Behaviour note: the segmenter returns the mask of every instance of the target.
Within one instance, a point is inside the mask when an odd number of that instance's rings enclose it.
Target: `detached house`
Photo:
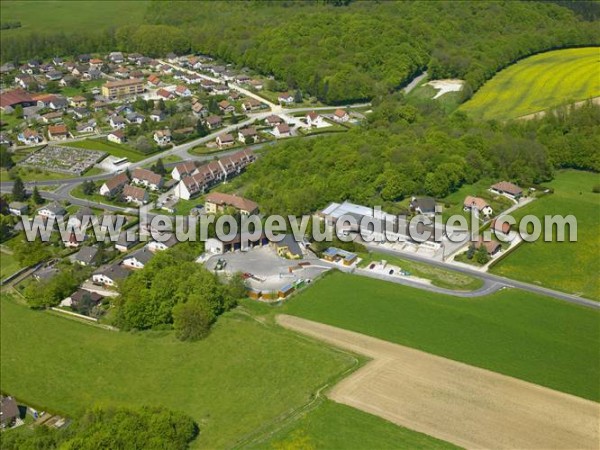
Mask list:
[[[421,198],[412,197],[410,204],[410,209],[416,213],[422,215],[429,217],[433,217],[435,214],[435,209],[436,203],[434,198],[430,197],[419,197]]]
[[[113,196],[123,189],[124,186],[130,181],[125,171],[114,176],[105,182],[100,188],[99,193],[104,196]]]
[[[207,113],[208,115],[208,109],[201,103],[197,101],[196,102],[192,104],[192,111],[195,116],[200,117],[204,117]]]
[[[322,117],[317,113],[313,111],[308,113],[307,113],[305,117],[306,119],[307,125],[311,127],[315,126],[316,127],[322,124]]]
[[[129,268],[136,269],[140,269],[144,268],[147,263],[151,260],[154,255],[152,251],[147,247],[143,247],[127,256],[123,261],[122,265]]]
[[[163,88],[157,90],[156,95],[162,99],[167,100],[172,99],[174,96],[175,95],[171,92]]]
[[[50,125],[48,128],[48,136],[50,140],[65,140],[70,137],[67,126],[63,124],[59,124],[57,125]]]
[[[289,137],[291,136],[291,132],[290,128],[285,122],[274,127],[273,132],[274,135],[279,138]]]
[[[333,115],[333,120],[337,122],[342,123],[347,122],[350,118],[349,114],[344,110],[342,109],[336,109],[336,110]]]
[[[522,189],[518,186],[509,182],[503,181],[498,183],[491,186],[490,190],[495,193],[507,196],[512,199],[517,200],[522,197],[523,193]]]
[[[209,129],[212,130],[219,128],[222,126],[222,119],[220,116],[212,115],[206,118],[204,122]]]
[[[205,203],[205,212],[213,214],[225,212],[229,208],[233,208],[238,211],[243,215],[250,215],[258,212],[258,204],[250,200],[233,195],[216,192],[212,192],[206,196]]]
[[[276,115],[271,115],[265,118],[265,123],[270,126],[276,126],[284,122],[284,120],[280,117]]]
[[[107,286],[116,286],[119,282],[128,277],[132,273],[125,268],[117,264],[112,264],[112,265],[102,268],[96,271],[92,276],[92,280],[95,284],[99,284]]]
[[[284,104],[289,105],[294,103],[294,96],[289,93],[285,92],[278,95],[278,101],[280,104]]]
[[[63,207],[56,203],[52,203],[41,208],[37,212],[37,214],[42,217],[50,220],[54,219],[58,217],[63,217],[68,213]]]
[[[158,122],[163,121],[166,117],[165,113],[163,111],[159,110],[153,110],[150,115],[149,117],[151,121]]]
[[[26,145],[34,145],[43,142],[43,136],[33,129],[27,128],[21,133],[17,136],[18,140]]]
[[[216,142],[219,148],[227,147],[230,146],[234,145],[235,142],[233,136],[230,134],[225,133],[220,135],[216,137]]]
[[[150,170],[140,168],[136,168],[132,173],[132,183],[140,184],[153,190],[157,190],[161,188],[163,184],[163,180],[162,176]]]
[[[121,130],[117,130],[113,131],[107,135],[107,140],[118,144],[122,144],[126,141],[126,137],[125,133]]]
[[[116,130],[117,129],[124,129],[126,125],[126,124],[123,118],[119,116],[112,116],[109,121],[110,127]]]
[[[226,113],[230,113],[235,111],[235,107],[232,105],[226,100],[222,100],[222,101],[218,103],[219,108],[222,112]]]
[[[175,90],[175,92],[178,96],[183,97],[190,97],[192,94],[191,90],[187,87],[183,85],[178,85]]]
[[[487,217],[491,216],[493,214],[493,210],[485,200],[481,198],[477,197],[467,196],[464,201],[464,211],[470,211],[474,210],[478,214],[482,214]]]
[[[153,138],[156,143],[161,146],[168,145],[171,141],[171,131],[167,129],[163,130],[158,130],[154,133]]]
[[[126,185],[123,189],[122,196],[125,201],[129,203],[133,203],[139,206],[148,203],[149,198],[147,191],[143,188],[130,185]]]
[[[257,142],[258,138],[258,135],[255,128],[251,127],[247,127],[249,128],[245,128],[238,131],[238,140],[242,143],[246,143],[248,139],[249,140],[253,142]]]
[[[261,102],[253,98],[251,98],[243,102],[243,108],[246,112],[254,110],[259,109],[261,108],[262,104]]]

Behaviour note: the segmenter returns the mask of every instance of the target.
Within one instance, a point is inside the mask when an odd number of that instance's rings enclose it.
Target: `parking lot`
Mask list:
[[[263,247],[254,248],[246,252],[237,251],[209,257],[204,263],[205,267],[212,271],[220,259],[224,264],[223,269],[224,273],[234,273],[238,272],[253,275],[247,279],[248,286],[255,290],[268,291],[276,291],[287,285],[301,279],[310,281],[331,267],[310,253],[305,255],[303,259],[297,260],[289,260],[277,255],[275,249],[268,245]]]

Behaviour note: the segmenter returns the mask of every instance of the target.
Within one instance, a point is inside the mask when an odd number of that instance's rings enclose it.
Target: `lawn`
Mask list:
[[[72,147],[93,150],[105,151],[111,155],[118,157],[126,157],[132,162],[136,162],[146,158],[151,155],[141,153],[126,145],[118,144],[110,142],[105,139],[87,139],[85,140],[66,143],[63,145]]]
[[[326,276],[312,287],[289,301],[281,311],[286,313],[365,334],[494,371],[596,401],[600,400],[600,354],[597,350],[600,332],[598,311],[518,290],[506,289],[489,296],[469,299],[437,294],[388,282],[338,272]]]
[[[414,276],[431,280],[432,285],[453,290],[460,290],[464,291],[475,290],[481,287],[484,283],[481,279],[472,277],[461,273],[401,258],[391,255],[371,252],[367,254],[359,254],[362,259],[360,266],[365,267],[374,261],[378,262],[385,260],[389,264],[395,265],[408,272]]]
[[[16,272],[22,267],[20,265],[13,255],[6,252],[0,249],[0,280],[2,280]]]
[[[451,444],[434,438],[393,424],[385,420],[345,405],[339,404],[329,400],[324,400],[316,408],[276,433],[266,442],[253,443],[249,448],[280,449],[349,449],[361,447],[360,443],[368,442],[368,448],[381,450],[403,448],[420,449],[457,448]]]
[[[439,91],[432,86],[426,84],[430,81],[429,78],[424,78],[410,93],[406,94],[406,98],[409,102],[413,102],[418,104],[423,102],[432,100]],[[449,113],[455,110],[460,104],[462,97],[462,92],[448,92],[435,99],[446,113]]]
[[[177,341],[171,332],[122,333],[109,331],[44,312],[32,311],[5,296],[0,300],[2,333],[1,389],[30,404],[73,417],[82,409],[94,404],[143,405],[161,405],[190,414],[200,426],[200,436],[192,446],[200,448],[226,448],[260,427],[274,425],[282,415],[308,402],[312,393],[329,380],[354,364],[354,358],[330,349],[275,326],[267,325],[239,312],[230,313],[221,318],[209,337],[198,343],[184,343]]]
[[[502,120],[515,118],[561,105],[600,96],[600,83],[598,77],[600,69],[600,49],[592,47],[560,50],[535,55],[520,61],[501,71],[489,81],[467,102],[459,109],[477,118]]]
[[[10,1],[2,0],[0,10],[3,22],[20,21],[22,26],[16,29],[2,30],[2,36],[7,37],[34,32],[38,33],[51,32],[58,30],[69,32],[82,32],[92,30],[102,31],[112,27],[142,22],[148,1],[80,1],[76,2],[56,1]]]
[[[44,181],[74,178],[77,176],[63,173],[49,171],[47,170],[30,167],[18,167],[14,169],[15,175],[19,175],[23,181],[27,182],[30,181]],[[7,181],[13,181],[6,169],[0,169],[0,181],[4,182]]]
[[[598,270],[600,263],[600,194],[592,193],[592,187],[600,182],[600,174],[570,170],[557,173],[555,180],[547,184],[554,189],[554,193],[543,197],[515,212],[514,216],[517,221],[528,213],[542,218],[545,214],[555,215],[563,215],[573,214],[577,220],[578,242],[544,242],[540,240],[533,243],[525,243],[503,258],[492,268],[491,272],[512,278],[543,285],[547,287],[581,295],[596,300],[600,300],[600,283],[598,279]]]

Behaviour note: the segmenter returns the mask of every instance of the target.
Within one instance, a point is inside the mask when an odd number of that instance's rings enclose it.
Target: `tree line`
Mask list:
[[[261,204],[261,212],[296,215],[309,214],[333,201],[349,200],[366,205],[381,205],[391,212],[403,212],[398,202],[413,195],[429,195],[440,199],[457,190],[464,184],[471,184],[483,179],[512,181],[525,186],[538,184],[552,179],[555,169],[570,167],[598,171],[600,167],[597,149],[600,143],[597,132],[600,121],[600,107],[590,104],[568,113],[554,115],[538,120],[505,124],[494,122],[476,122],[460,111],[447,116],[434,101],[416,105],[408,103],[400,94],[379,102],[365,124],[348,132],[314,139],[300,139],[279,143],[267,152],[240,177],[225,188],[240,192]]]
[[[432,78],[460,77],[466,80],[466,92],[473,92],[502,68],[533,53],[570,46],[599,44],[596,21],[581,17],[569,8],[546,2],[371,2],[352,2],[340,8],[327,2],[150,2],[144,23],[81,33],[35,33],[2,37],[2,61],[117,50],[160,56],[172,51],[179,54],[194,52],[210,54],[242,67],[247,66],[284,81],[289,90],[298,89],[331,104],[369,99],[405,85],[418,73],[427,68]]]

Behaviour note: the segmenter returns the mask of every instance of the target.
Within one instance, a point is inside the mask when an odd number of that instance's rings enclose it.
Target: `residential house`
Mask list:
[[[125,118],[128,123],[133,124],[138,124],[138,125],[143,123],[145,119],[142,115],[135,112],[130,112],[132,113],[127,114]]]
[[[194,161],[184,161],[176,165],[172,171],[171,175],[174,180],[180,180],[185,177],[190,176],[198,172],[196,165]]]
[[[475,244],[475,248],[478,249],[483,246],[489,256],[493,256],[501,250],[501,244],[497,241],[490,240],[490,241],[483,240],[483,238],[480,238],[478,242]]]
[[[49,81],[58,81],[62,79],[63,77],[63,73],[55,70],[50,70],[52,71],[48,71],[45,75],[47,79],[48,78]]]
[[[131,174],[133,183],[140,184],[153,190],[157,190],[161,188],[163,184],[163,178],[161,175],[149,170],[141,168],[135,168]]]
[[[122,117],[115,115],[109,119],[109,124],[114,130],[123,129],[127,126],[126,125],[125,121]]]
[[[79,289],[69,297],[71,301],[71,308],[78,308],[83,301],[87,301],[91,302],[91,305],[95,306],[99,305],[104,297],[96,292],[83,289]]]
[[[294,103],[294,96],[291,94],[287,92],[283,92],[278,95],[278,101],[280,104],[284,104],[289,105]]]
[[[192,104],[192,111],[195,116],[199,117],[203,117],[207,115],[208,113],[208,109],[201,103],[197,101],[196,102]]]
[[[48,126],[48,136],[50,140],[67,140],[70,136],[67,126],[63,124],[58,124],[56,125],[52,125]]]
[[[228,95],[227,100],[232,101],[236,101],[240,99],[240,93],[234,90],[230,90]]]
[[[121,130],[117,130],[110,132],[107,136],[107,140],[118,144],[122,144],[126,142],[126,137],[125,133]]]
[[[187,87],[184,85],[178,85],[175,90],[176,95],[178,95],[180,97],[190,97],[192,94],[191,90]]]
[[[166,116],[164,112],[160,110],[153,110],[149,116],[150,120],[155,122],[159,122],[165,120]]]
[[[222,84],[212,85],[210,95],[226,95],[229,91],[229,87],[226,85]]]
[[[185,83],[190,84],[198,84],[201,82],[202,78],[198,75],[194,73],[187,73],[187,72],[183,74],[181,78]]]
[[[37,214],[43,218],[51,220],[60,217],[64,217],[68,212],[60,205],[56,203],[51,203],[38,209]]]
[[[417,214],[423,215],[428,217],[432,217],[435,215],[435,211],[436,203],[434,198],[430,197],[412,197],[410,204],[410,209]]]
[[[133,203],[139,206],[148,203],[149,197],[147,191],[143,188],[130,185],[126,185],[123,189],[122,196],[124,200],[128,203]]]
[[[101,186],[99,191],[100,195],[107,196],[113,196],[122,190],[125,185],[130,181],[125,171],[114,176],[109,179]]]
[[[341,109],[336,109],[336,110],[333,115],[333,120],[340,123],[344,123],[349,121],[350,117],[348,113],[345,110]]]
[[[242,143],[253,142],[257,142],[258,140],[258,135],[255,128],[253,127],[247,127],[249,128],[244,128],[239,130],[238,133],[238,140]]]
[[[212,115],[206,118],[204,122],[209,129],[212,130],[219,128],[222,126],[222,119],[220,116]]]
[[[82,96],[78,95],[73,97],[70,100],[70,104],[72,107],[83,108],[81,107],[86,107],[87,103],[87,99]]]
[[[74,119],[79,120],[80,120],[90,115],[90,111],[86,108],[74,108],[73,111],[73,115]]]
[[[265,123],[269,126],[273,127],[281,124],[285,121],[280,117],[276,115],[271,115],[265,118]]]
[[[123,259],[122,265],[129,268],[136,269],[140,269],[144,268],[147,263],[151,260],[154,254],[148,247],[144,247],[137,250],[129,255]]]
[[[487,217],[491,216],[493,214],[493,210],[491,206],[487,202],[487,201],[479,197],[467,196],[464,201],[464,211],[470,211],[474,210],[478,214],[482,214]]]
[[[220,110],[224,113],[231,113],[235,111],[235,107],[232,105],[226,100],[223,100],[217,104]]]
[[[121,52],[111,52],[108,57],[108,58],[112,63],[119,64],[123,63],[126,60]]]
[[[96,126],[97,126],[96,121],[92,119],[86,123],[80,124],[76,127],[77,132],[82,133],[91,133],[95,132]]]
[[[0,429],[6,429],[12,427],[15,423],[20,417],[20,411],[18,405],[16,401],[13,397],[7,396],[0,396]]]
[[[96,69],[91,69],[86,73],[88,74],[84,74],[84,80],[98,80],[98,79],[102,78],[102,73],[100,70]],[[97,91],[98,95],[101,91],[100,89]],[[91,93],[95,93],[93,88]]]
[[[137,228],[133,228],[129,230],[125,230],[120,233],[117,241],[115,245],[115,249],[121,252],[125,252],[139,243],[139,238],[136,232]]]
[[[81,241],[78,238],[75,232],[71,232],[68,237],[67,239],[63,239],[63,243],[65,247],[70,248],[77,248],[81,245]],[[85,240],[86,236],[84,234],[81,240]]]
[[[100,263],[101,252],[97,246],[83,246],[80,250],[71,257],[72,261],[83,266],[94,266]]]
[[[95,284],[99,284],[107,286],[115,286],[121,281],[129,276],[132,273],[122,266],[118,264],[114,264],[98,269],[92,276],[92,280]]]
[[[79,208],[77,212],[68,219],[68,225],[74,228],[79,228],[84,225],[90,225],[96,218],[94,212],[88,206],[84,206]]]
[[[511,229],[511,225],[509,223],[505,222],[500,223],[497,218],[496,218],[492,220],[491,224],[491,228],[495,233],[496,234],[508,235],[509,234]]]
[[[37,83],[36,79],[32,76],[27,74],[20,74],[15,76],[14,82],[23,89],[27,90],[28,89],[32,86],[33,86]]]
[[[41,121],[47,124],[50,123],[56,122],[62,120],[63,114],[62,112],[56,111],[54,112],[50,112],[42,115],[41,117]]]
[[[250,200],[240,197],[234,195],[216,192],[211,192],[206,196],[205,203],[205,212],[213,214],[225,212],[229,208],[233,208],[238,211],[243,215],[250,215],[258,212],[258,204]]]
[[[17,136],[17,140],[27,145],[34,145],[43,142],[43,136],[33,129],[27,128],[21,133]]]
[[[502,181],[491,186],[491,191],[498,194],[507,196],[512,199],[517,200],[522,197],[523,193],[522,188],[510,182]]]
[[[257,90],[262,90],[263,88],[264,83],[262,81],[258,80],[251,80],[249,83],[251,87]]]
[[[219,148],[227,147],[230,146],[234,145],[235,142],[233,136],[230,134],[224,133],[216,137],[216,142]]]
[[[49,108],[55,110],[61,110],[67,108],[68,104],[67,98],[56,96],[49,101],[48,106]]]
[[[276,137],[280,138],[289,137],[291,136],[291,130],[287,123],[283,123],[278,125],[273,128],[273,133]]]
[[[74,83],[76,79],[75,77],[69,74],[68,74],[64,76],[63,77],[59,82],[59,86],[62,87],[67,87]]]
[[[25,203],[14,201],[9,203],[9,210],[10,214],[17,216],[22,216],[27,214],[28,212],[28,205]]]
[[[152,87],[156,87],[160,85],[160,79],[157,75],[153,74],[149,76],[147,81],[151,86]]]
[[[262,103],[256,99],[252,98],[248,98],[250,99],[245,100],[242,105],[243,108],[245,112],[251,111],[262,108]]]
[[[102,66],[104,62],[102,59],[96,58],[91,58],[89,62],[90,68],[100,69]]]
[[[173,99],[175,96],[173,93],[163,88],[156,90],[156,94],[160,99],[167,100]]]
[[[173,233],[169,233],[168,237],[162,235],[159,240],[154,240],[147,244],[147,248],[152,252],[163,251],[173,247],[179,242],[176,237]]]
[[[154,132],[153,138],[156,143],[161,146],[164,146],[170,144],[171,140],[171,131],[167,129],[163,129],[165,130],[158,130]]]
[[[307,125],[311,127],[316,127],[322,124],[322,118],[319,114],[314,111],[307,113],[305,117]]]

